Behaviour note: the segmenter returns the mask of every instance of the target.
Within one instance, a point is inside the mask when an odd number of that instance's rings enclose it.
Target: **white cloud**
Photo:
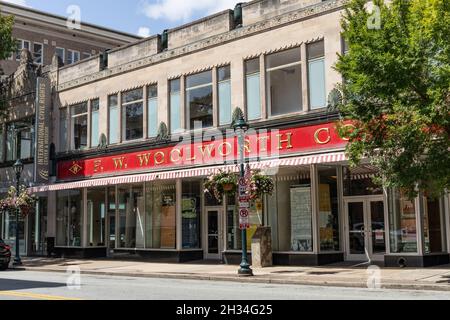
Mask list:
[[[29,7],[26,1],[27,0],[1,0],[4,2],[10,3],[22,6]]]
[[[150,28],[146,27],[140,27],[138,30],[137,35],[143,37],[149,37],[151,35],[150,30]]]
[[[192,18],[194,14],[198,13],[210,15],[210,14],[219,12],[226,9],[233,9],[236,3],[242,2],[243,1],[231,0],[156,0],[156,3],[149,3],[148,0],[141,0],[140,10],[148,17],[155,20],[163,19],[168,20],[173,22],[177,21],[181,21],[185,22]]]

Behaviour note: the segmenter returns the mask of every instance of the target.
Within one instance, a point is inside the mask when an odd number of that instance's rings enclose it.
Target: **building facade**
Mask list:
[[[180,261],[214,259],[232,263],[239,263],[242,246],[236,199],[227,197],[220,202],[203,190],[205,179],[219,169],[237,171],[237,140],[230,128],[234,108],[241,107],[250,125],[245,141],[245,155],[250,168],[263,170],[275,179],[275,193],[251,204],[248,248],[258,226],[271,226],[274,264],[319,265],[342,261],[383,261],[388,266],[425,266],[449,262],[449,196],[434,201],[423,195],[411,201],[396,190],[383,190],[371,182],[376,172],[367,161],[357,168],[350,168],[344,152],[347,141],[339,137],[334,126],[340,115],[328,108],[328,95],[342,79],[333,68],[339,54],[345,54],[346,49],[341,37],[340,19],[345,3],[341,0],[303,0],[279,1],[257,0],[237,6],[234,11],[228,10],[108,52],[107,58],[97,55],[72,66],[53,64],[46,74],[53,90],[51,119],[52,127],[50,141],[56,148],[52,158],[51,183],[34,185],[32,190],[46,200],[47,234],[56,255],[89,257],[131,253],[154,260],[165,259]]]

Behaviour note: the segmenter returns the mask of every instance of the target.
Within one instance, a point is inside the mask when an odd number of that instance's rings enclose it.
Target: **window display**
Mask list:
[[[61,191],[57,193],[57,197],[58,201],[56,225],[57,229],[57,234],[56,245],[66,247],[82,247],[82,231],[83,209],[83,201],[82,192],[79,190],[72,190],[70,191]]]

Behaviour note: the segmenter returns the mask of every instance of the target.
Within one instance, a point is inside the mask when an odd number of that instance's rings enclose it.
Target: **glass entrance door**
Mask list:
[[[222,233],[222,208],[215,208],[213,209],[206,209],[206,232],[205,255],[205,259],[215,259],[219,260],[221,258],[222,248],[222,241],[221,237]]]
[[[370,261],[374,260],[379,261],[383,260],[386,252],[386,238],[385,209],[384,202],[382,197],[362,199],[347,199],[345,202],[347,222],[346,223],[347,233],[347,260]]]

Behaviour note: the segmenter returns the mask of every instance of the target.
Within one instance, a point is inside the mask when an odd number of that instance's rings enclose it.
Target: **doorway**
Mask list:
[[[204,256],[206,260],[221,260],[222,257],[223,245],[222,237],[223,233],[223,207],[207,207],[205,211],[205,230],[204,234],[206,234],[205,240],[204,251]]]
[[[347,260],[360,261],[383,261],[387,246],[386,227],[386,211],[383,197],[377,197],[351,198],[345,199],[345,203],[346,249]]]

